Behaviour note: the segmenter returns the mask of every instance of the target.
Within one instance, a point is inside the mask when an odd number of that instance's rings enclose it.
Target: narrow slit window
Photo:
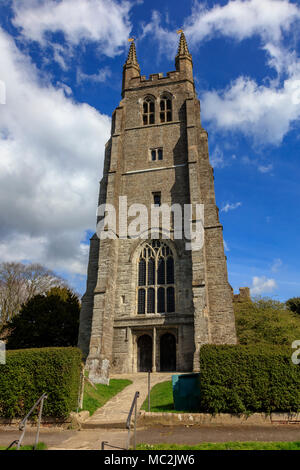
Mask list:
[[[161,193],[153,193],[153,202],[155,207],[160,207],[161,205]]]

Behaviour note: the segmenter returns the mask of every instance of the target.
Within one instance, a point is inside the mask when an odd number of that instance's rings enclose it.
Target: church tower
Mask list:
[[[117,222],[112,236],[100,240],[96,233],[91,240],[86,293],[83,298],[80,322],[79,345],[86,357],[91,379],[96,382],[107,383],[109,371],[117,373],[132,373],[142,371],[199,371],[199,351],[203,344],[236,344],[236,337],[231,288],[228,282],[226,259],[224,253],[222,229],[215,200],[213,169],[209,161],[207,132],[202,128],[200,117],[200,104],[195,91],[193,75],[193,64],[184,33],[181,33],[174,71],[154,74],[147,78],[141,74],[137,59],[135,43],[131,43],[128,57],[123,69],[122,100],[113,113],[111,136],[106,145],[103,177],[100,184],[99,205],[110,204],[115,208]],[[121,234],[121,219],[124,214],[124,200],[129,208],[134,204],[143,205],[150,213],[152,208],[176,205],[184,209],[185,205],[202,205],[204,243],[196,249],[187,249],[186,239],[176,237],[173,219],[168,238],[164,234],[161,222],[143,232],[142,238]],[[190,219],[193,227],[197,221],[193,212]],[[136,215],[129,211],[128,223]]]

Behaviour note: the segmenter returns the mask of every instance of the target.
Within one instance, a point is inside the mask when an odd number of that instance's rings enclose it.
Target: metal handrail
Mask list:
[[[137,399],[139,396],[139,392],[136,392],[130,409],[126,423],[126,428],[129,429],[130,429],[131,416],[132,416],[133,411],[135,404],[136,406]]]
[[[31,409],[20,423],[19,426],[19,430],[23,432],[22,433],[20,439],[11,443],[7,450],[11,448],[14,443],[18,443],[17,448],[17,450],[19,450],[21,446],[21,444],[24,438],[26,430],[26,426],[28,418],[30,417],[33,412],[37,407],[40,403],[39,417],[38,420],[38,424],[35,442],[34,446],[34,450],[36,450],[38,444],[40,427],[42,415],[44,400],[48,398],[46,393],[44,393],[35,403]]]
[[[128,428],[127,448],[128,451],[130,444],[131,419],[133,411],[134,409],[135,411],[134,430],[134,443],[133,447],[135,450],[136,446],[136,431],[137,411],[137,400],[139,397],[139,392],[136,392],[127,418],[126,425],[127,430]]]

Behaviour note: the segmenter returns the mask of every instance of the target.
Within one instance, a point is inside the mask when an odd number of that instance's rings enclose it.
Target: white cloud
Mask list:
[[[26,39],[37,41],[43,46],[49,45],[49,34],[46,39],[46,33],[52,33],[63,32],[66,41],[69,45],[76,46],[84,42],[97,42],[100,52],[110,57],[120,53],[127,42],[131,29],[131,24],[129,18],[129,13],[132,5],[130,1],[102,0],[13,0],[13,4],[15,16],[13,22],[15,26],[21,28],[22,34]],[[56,50],[57,57],[62,60],[62,50]]]
[[[170,31],[166,29],[161,26],[161,16],[159,12],[153,10],[151,21],[145,25],[143,25],[143,32],[140,38],[143,38],[149,34],[157,39],[156,46],[158,46],[159,54],[169,56],[174,55],[176,48],[178,45],[178,36],[175,31]]]
[[[102,68],[97,74],[86,74],[79,69],[77,71],[77,83],[88,81],[95,83],[98,83],[105,82],[107,78],[111,77],[111,70],[107,67]]]
[[[233,204],[227,203],[221,210],[221,212],[225,212],[226,213],[231,210],[234,210],[241,206],[243,204],[240,202],[236,202],[238,203],[231,203]]]
[[[248,156],[244,156],[241,158],[241,162],[246,165],[250,165],[255,166],[257,170],[261,173],[265,174],[270,173],[273,169],[274,167],[272,163],[262,163],[259,159],[255,158],[249,158]]]
[[[224,250],[226,251],[230,251],[230,249],[226,241],[223,239]]]
[[[209,8],[201,2],[196,2],[192,14],[186,20],[183,27],[192,50],[201,42],[218,37],[227,37],[240,41],[257,36],[261,39],[260,47],[266,52],[266,60],[268,65],[276,70],[278,77],[272,80],[267,77],[263,85],[258,84],[253,78],[245,76],[239,77],[222,90],[214,90],[202,93],[201,100],[204,119],[212,122],[215,127],[227,131],[239,131],[253,138],[256,142],[277,145],[281,143],[283,138],[300,118],[300,67],[296,52],[288,48],[287,34],[293,34],[299,24],[300,16],[300,9],[298,5],[287,0],[230,0],[224,5],[215,5]],[[155,34],[160,41],[160,51],[170,54],[170,49],[174,50],[176,35],[161,26],[159,14],[154,13],[151,21],[144,29],[144,33]],[[281,77],[285,78],[282,83]],[[292,40],[290,44],[295,45]]]
[[[293,23],[300,18],[300,12],[298,6],[286,0],[231,0],[223,6],[217,5],[209,9],[202,3],[196,2],[192,15],[186,20],[184,28],[192,43],[196,43],[212,36],[220,35],[235,38],[239,41],[259,34],[265,40],[279,41],[282,37],[282,33],[289,30]]]
[[[252,79],[245,77],[240,77],[232,83],[223,91],[213,91],[207,92],[202,95],[202,105],[204,112],[205,118],[215,123],[220,129],[227,130],[241,131],[245,134],[253,137],[261,142],[279,144],[291,128],[294,122],[300,118],[300,101],[296,100],[295,97],[300,87],[298,87],[300,76],[300,66],[298,72],[291,77],[285,80],[283,86],[278,86],[280,87],[259,85]]]
[[[250,289],[252,295],[258,295],[272,292],[278,287],[275,280],[273,279],[269,279],[264,276],[260,276],[262,277],[253,277],[252,280],[252,286]]]
[[[267,165],[258,165],[258,171],[262,173],[268,173],[273,170],[273,164],[269,164]]]
[[[275,273],[278,272],[279,269],[282,265],[283,264],[281,259],[279,258],[275,259],[274,260],[271,267],[271,271]]]
[[[287,49],[283,44],[283,37],[285,33],[292,31],[292,27],[300,20],[300,8],[287,0],[237,0],[230,1],[224,6],[217,5],[209,10],[197,3],[193,13],[186,23],[186,34],[190,37],[191,45],[217,35],[230,37],[240,41],[258,34],[261,39],[261,46],[266,52],[268,65],[277,71],[278,77],[267,84],[260,85],[250,77],[241,76],[231,83],[223,90],[215,90],[203,93],[202,99],[203,116],[214,123],[220,129],[230,131],[240,131],[252,137],[261,143],[279,144],[292,127],[295,121],[300,120],[300,72],[299,61],[295,52]],[[272,168],[260,166],[259,171],[266,172]],[[285,80],[281,83],[279,76],[285,71]]]
[[[224,158],[224,154],[220,148],[218,147],[220,146],[216,146],[216,147],[212,153],[210,159],[211,165],[215,168],[223,168],[226,164]]]
[[[37,261],[57,270],[65,270],[75,273],[84,273],[86,269],[87,247],[81,242],[85,237],[85,229],[95,227],[95,213],[93,203],[97,204],[98,182],[102,172],[104,146],[110,132],[110,118],[101,114],[89,105],[76,103],[71,96],[71,90],[63,85],[57,88],[45,83],[40,78],[37,70],[27,57],[19,51],[10,37],[0,29],[0,67],[1,79],[6,83],[7,95],[6,105],[1,106],[0,121],[0,260],[28,260]],[[99,179],[95,173],[98,169]]]

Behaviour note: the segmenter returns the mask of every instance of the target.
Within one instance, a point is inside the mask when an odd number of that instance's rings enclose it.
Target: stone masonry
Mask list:
[[[146,243],[151,245],[150,229],[144,238],[119,238],[119,223],[116,227],[116,239],[101,239],[95,234],[91,240],[86,293],[83,298],[80,322],[79,345],[87,361],[91,379],[97,382],[107,383],[110,371],[116,373],[133,373],[150,368],[154,371],[168,370],[199,371],[199,352],[202,344],[236,344],[236,337],[231,288],[228,282],[226,259],[224,253],[222,229],[215,200],[213,169],[209,161],[207,132],[202,128],[200,117],[200,103],[196,95],[193,76],[193,65],[184,34],[181,33],[178,52],[175,61],[176,70],[165,75],[159,73],[150,75],[148,79],[140,73],[134,41],[131,44],[128,57],[123,69],[122,101],[113,113],[111,138],[106,144],[103,176],[100,186],[99,204],[113,204],[119,216],[119,196],[127,196],[128,207],[134,203],[144,204],[150,210],[154,195],[158,194],[163,204],[204,204],[204,246],[198,250],[186,250],[185,240],[174,239],[173,230],[168,240],[162,240],[174,259],[174,281],[167,295],[174,296],[174,307],[162,312],[157,302],[159,286],[155,285],[155,313],[141,313],[139,286],[139,260]],[[162,158],[152,159],[152,149],[162,149]],[[170,114],[163,119],[161,111],[164,106],[170,107]],[[156,232],[161,239],[161,225]],[[150,291],[146,289],[150,304]]]

